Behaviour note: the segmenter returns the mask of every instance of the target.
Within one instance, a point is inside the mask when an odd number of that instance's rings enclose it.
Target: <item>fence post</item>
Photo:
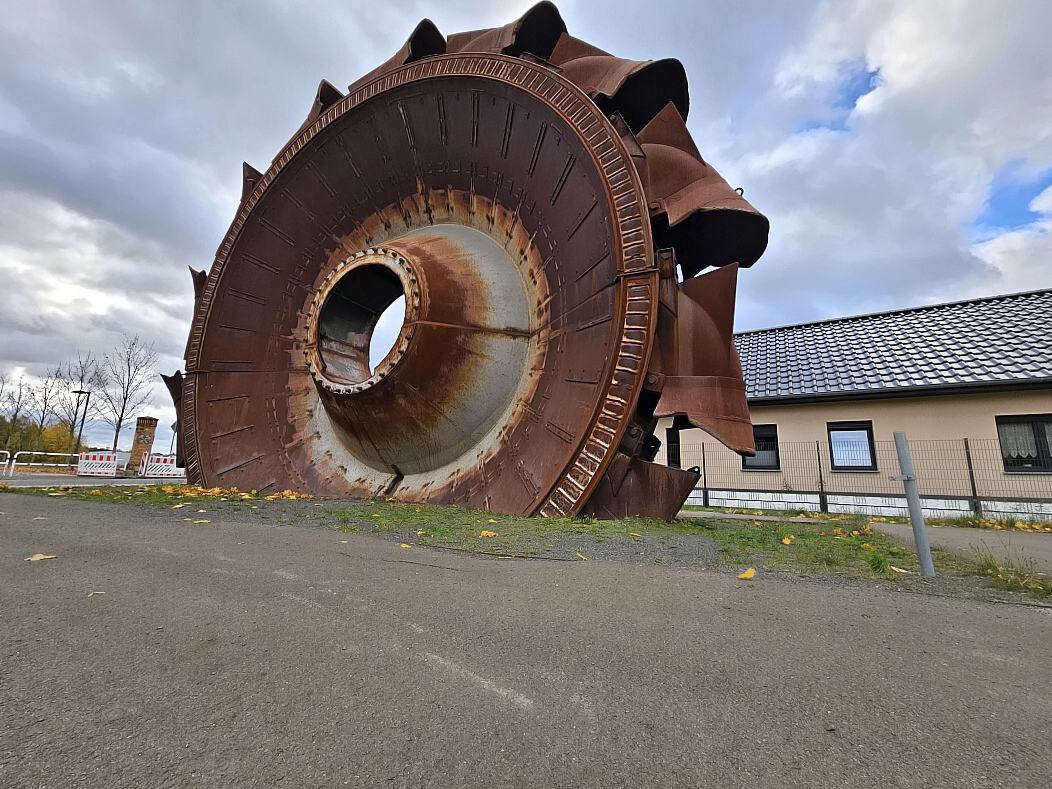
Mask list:
[[[709,495],[707,483],[707,473],[706,460],[705,443],[703,442],[701,446],[702,452],[702,473],[703,495],[703,506],[709,506]]]
[[[824,513],[829,513],[828,502],[824,486],[824,482],[822,472],[822,465],[821,442],[815,441],[818,478],[819,496],[820,511]]]
[[[970,484],[971,496],[970,504],[973,511],[977,517],[983,517],[982,505],[978,495],[970,446],[970,442],[968,438],[963,439],[964,444],[968,475]]]
[[[901,431],[895,431],[894,436],[901,474],[890,478],[903,483],[904,487],[922,576],[931,577],[935,575],[922,509],[917,482],[906,434]]]

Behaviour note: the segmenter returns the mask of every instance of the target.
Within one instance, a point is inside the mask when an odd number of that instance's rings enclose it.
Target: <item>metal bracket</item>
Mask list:
[[[917,478],[912,475],[904,475],[893,475],[888,477],[889,480],[894,481],[902,482],[914,480]]]

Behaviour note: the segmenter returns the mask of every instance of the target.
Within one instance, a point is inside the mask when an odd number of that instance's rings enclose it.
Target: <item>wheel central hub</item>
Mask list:
[[[324,411],[315,415],[318,430],[336,459],[349,469],[359,464],[402,476],[428,473],[451,463],[475,465],[475,457],[464,458],[469,451],[495,442],[501,427],[506,427],[531,382],[540,289],[529,287],[516,259],[488,234],[467,225],[438,224],[406,232],[341,260],[324,277],[310,305],[305,353]],[[373,371],[369,365],[369,347],[381,313],[401,296],[405,296],[405,318],[391,350]]]

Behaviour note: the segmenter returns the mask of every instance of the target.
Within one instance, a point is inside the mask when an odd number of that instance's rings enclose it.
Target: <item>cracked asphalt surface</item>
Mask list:
[[[195,526],[175,518],[145,517],[134,507],[0,493],[0,787],[530,786],[1043,787],[1052,784],[1049,711],[1052,707],[1052,609],[762,575],[747,583],[725,573],[600,561],[560,562],[486,559],[425,549],[319,528],[252,525],[229,519]],[[23,561],[36,552],[58,555],[53,561]]]

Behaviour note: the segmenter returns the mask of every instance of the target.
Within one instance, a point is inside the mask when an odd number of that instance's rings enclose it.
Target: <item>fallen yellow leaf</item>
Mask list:
[[[754,577],[756,572],[754,568],[750,567],[738,575],[737,578],[741,580],[748,580]]]
[[[41,553],[37,553],[25,558],[25,561],[36,561],[54,559],[58,557],[54,555],[46,555]]]
[[[499,522],[497,520],[493,518],[489,518],[488,521],[490,523],[495,523]]]
[[[499,536],[496,532],[489,530],[482,530],[479,534],[479,538],[493,538]]]
[[[913,574],[909,571],[890,564],[889,563],[888,568],[894,572],[902,574]]]
[[[789,545],[792,543],[793,539],[792,535],[787,535],[789,536],[786,536],[781,539],[781,543],[784,545]]]
[[[581,560],[587,560],[587,557],[583,554],[579,552],[576,552],[576,556]]]
[[[408,549],[411,547],[410,544],[406,543],[402,543],[400,547],[403,549]]]
[[[875,546],[870,543],[866,542],[867,543],[863,543],[861,547],[866,550],[872,551],[876,550]]]
[[[857,530],[852,530],[851,532],[851,536],[853,537],[857,537],[861,536],[861,532]]]
[[[178,503],[180,504],[173,505],[172,509],[179,509],[184,507],[187,505],[184,503]]]
[[[192,523],[197,524],[206,524],[210,522],[208,519],[196,519],[192,521]]]
[[[634,532],[628,532],[629,536],[635,537],[638,538],[642,536],[638,533]]]

